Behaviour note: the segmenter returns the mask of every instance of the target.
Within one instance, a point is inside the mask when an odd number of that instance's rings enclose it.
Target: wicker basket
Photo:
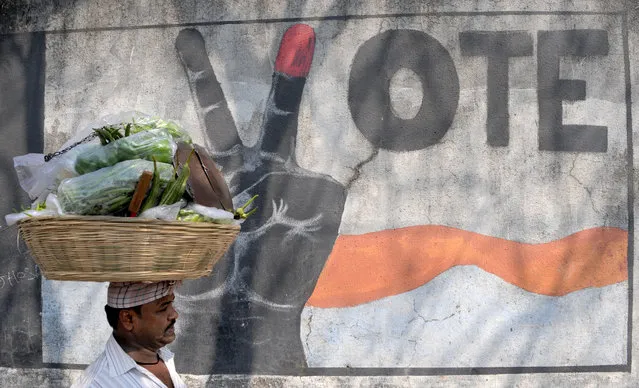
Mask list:
[[[223,256],[238,235],[240,227],[236,225],[154,220],[134,218],[99,216],[63,216],[59,217],[35,217],[22,220],[18,225],[22,237],[45,277],[53,280],[104,281],[151,281],[192,279],[208,275],[217,261]]]

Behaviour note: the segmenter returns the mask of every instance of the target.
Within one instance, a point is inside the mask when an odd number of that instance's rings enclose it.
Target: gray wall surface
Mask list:
[[[635,241],[634,233],[637,75],[639,5],[631,1],[404,1],[243,1],[61,1],[22,1],[0,1],[0,191],[0,208],[4,215],[29,204],[14,175],[13,156],[52,152],[106,116],[134,110],[179,122],[212,153],[229,183],[236,207],[257,193],[259,212],[242,225],[242,234],[209,277],[186,282],[176,293],[177,339],[170,347],[176,354],[176,367],[190,386],[638,386],[634,285]],[[102,350],[110,331],[103,314],[107,284],[51,281],[42,276],[14,228],[2,226],[0,233],[0,339],[0,386],[68,386]]]

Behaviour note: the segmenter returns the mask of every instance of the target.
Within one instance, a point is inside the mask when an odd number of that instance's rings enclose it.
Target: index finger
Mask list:
[[[182,29],[176,39],[175,47],[186,72],[192,94],[196,104],[196,110],[201,123],[205,129],[211,151],[221,152],[226,151],[241,143],[235,124],[222,89],[210,62],[203,37],[197,29]]]

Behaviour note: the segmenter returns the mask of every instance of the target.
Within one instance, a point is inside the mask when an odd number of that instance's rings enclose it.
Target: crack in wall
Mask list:
[[[587,193],[590,201],[591,202],[591,206],[594,212],[598,214],[602,214],[596,208],[592,193],[592,190],[585,186],[585,184],[580,181],[573,173],[574,167],[575,169],[575,164],[578,156],[574,156],[576,157],[573,159],[571,168],[569,172],[569,176],[575,180]]]
[[[417,354],[417,340],[408,340],[408,342],[413,344],[412,353],[410,359],[408,363],[408,367],[413,367],[413,365],[415,358]]]
[[[309,316],[307,322],[307,328],[308,328],[305,340],[306,348],[307,352],[310,353],[311,347],[309,344],[309,340],[311,335],[312,329],[313,310],[309,308]],[[309,358],[309,354],[307,354],[306,356],[307,360]]]
[[[441,318],[437,318],[427,319],[417,310],[416,305],[416,300],[413,300],[413,311],[417,316],[413,318],[406,323],[406,327],[402,332],[402,336],[404,336],[407,332],[409,327],[415,320],[420,319],[422,320],[423,324],[426,324],[434,322],[439,322],[447,320],[451,318],[457,314],[456,312],[452,313],[449,315],[445,317]]]
[[[358,180],[361,174],[361,169],[367,164],[373,160],[379,153],[379,148],[375,148],[374,150],[368,158],[359,163],[353,168],[354,172],[354,175],[348,181],[346,185],[346,190],[350,189],[353,183],[357,180]]]

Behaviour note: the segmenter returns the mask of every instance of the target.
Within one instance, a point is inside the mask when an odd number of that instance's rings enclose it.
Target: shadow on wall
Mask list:
[[[44,101],[46,33],[42,32],[29,33],[20,31],[41,31],[45,29],[49,19],[63,13],[68,17],[74,18],[73,12],[67,12],[79,2],[37,2],[18,0],[0,2],[0,123],[0,136],[4,139],[0,143],[0,214],[7,214],[30,204],[30,199],[19,186],[13,167],[13,157],[29,153],[42,153],[44,145]],[[42,310],[41,281],[39,270],[27,252],[26,246],[17,237],[17,227],[0,228],[0,308],[4,317],[0,322],[0,336],[3,346],[0,352],[0,367],[43,367],[41,314]]]
[[[30,203],[29,199],[19,186],[13,167],[13,157],[31,152],[42,152],[43,140],[44,57],[45,49],[45,36],[41,33],[12,35],[0,35],[0,136],[4,139],[0,143],[0,213],[4,215]],[[0,323],[0,336],[3,346],[0,352],[0,365],[20,367],[42,365],[42,337],[40,321],[41,304],[39,275],[36,266],[26,252],[26,246],[17,240],[17,229],[3,227],[0,231],[0,308],[4,317]]]

